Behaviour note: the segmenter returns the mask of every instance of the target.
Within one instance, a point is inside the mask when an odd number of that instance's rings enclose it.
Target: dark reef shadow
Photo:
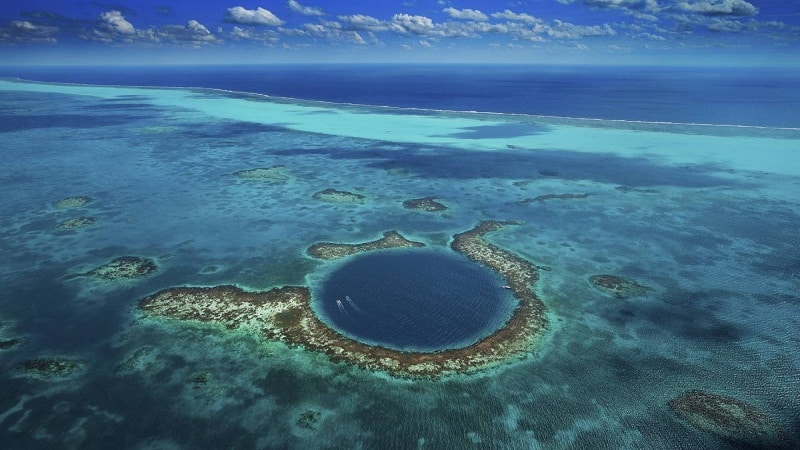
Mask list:
[[[274,152],[278,155],[297,156],[312,154],[322,155],[332,159],[366,160],[366,167],[382,169],[402,169],[424,178],[459,179],[497,178],[513,180],[537,177],[543,174],[569,180],[584,180],[635,187],[664,185],[681,187],[750,186],[749,184],[708,174],[725,168],[709,164],[678,167],[660,164],[646,157],[630,157],[604,153],[592,153],[564,150],[543,150],[500,149],[489,152],[463,150],[444,147],[435,148],[407,143],[401,151],[377,148],[366,150],[355,150],[338,148],[292,149]]]

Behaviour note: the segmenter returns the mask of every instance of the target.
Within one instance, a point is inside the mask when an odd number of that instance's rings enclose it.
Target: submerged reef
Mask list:
[[[17,367],[18,371],[26,375],[44,379],[61,378],[69,376],[73,374],[84,367],[83,361],[63,358],[39,358],[22,361]]]
[[[24,343],[24,340],[20,338],[12,338],[10,339],[4,339],[0,340],[0,350],[8,350],[13,348]]]
[[[445,205],[441,203],[436,201],[436,197],[423,197],[425,198],[413,199],[407,200],[403,202],[403,207],[407,209],[411,209],[420,210],[427,212],[436,212],[443,211],[449,209]]]
[[[425,247],[424,243],[412,241],[408,240],[396,231],[386,231],[381,239],[357,244],[348,244],[324,242],[313,244],[308,250],[308,254],[313,257],[318,259],[331,260],[371,250],[407,247]]]
[[[365,196],[360,194],[329,188],[313,194],[313,198],[322,201],[333,203],[363,203],[365,199]]]
[[[537,196],[533,198],[528,198],[523,200],[518,203],[522,204],[526,204],[545,201],[553,199],[581,199],[589,197],[592,194],[580,193],[577,194],[573,193],[567,193],[565,194],[545,194]]]
[[[107,263],[97,267],[87,272],[67,275],[64,279],[70,279],[87,276],[110,280],[143,278],[155,272],[158,268],[154,261],[148,258],[133,256],[123,256],[114,259]]]
[[[422,378],[438,377],[444,374],[472,372],[527,355],[547,324],[543,304],[532,290],[538,276],[536,267],[523,259],[485,241],[484,235],[500,229],[508,223],[500,222],[483,222],[471,230],[455,235],[451,248],[472,260],[490,267],[504,277],[519,303],[508,322],[489,336],[467,347],[436,352],[407,352],[368,345],[344,336],[320,320],[312,309],[310,289],[302,286],[285,286],[261,292],[249,292],[234,286],[200,287],[179,287],[163,290],[139,301],[139,309],[147,316],[218,324],[228,329],[246,330],[257,333],[267,339],[279,340],[292,347],[301,347],[326,354],[333,361],[353,364],[366,369],[384,371],[399,377]]]
[[[55,202],[55,207],[59,209],[72,209],[82,207],[94,200],[90,197],[84,196],[75,196],[63,198]]]
[[[733,443],[754,448],[789,448],[788,434],[777,424],[754,406],[732,397],[709,393],[699,390],[691,390],[668,402],[669,408],[681,418],[695,427],[712,433]]]
[[[657,193],[660,191],[653,189],[649,189],[635,188],[628,186],[625,185],[615,186],[615,190],[625,193],[631,192],[640,193]]]
[[[590,283],[596,288],[602,292],[616,297],[620,299],[626,299],[632,297],[646,295],[651,288],[640,284],[631,279],[620,276],[605,274],[595,275],[589,277]]]
[[[252,179],[273,182],[286,181],[290,179],[290,176],[286,173],[285,166],[281,165],[277,165],[268,167],[240,170],[232,174],[235,176],[244,179]]]
[[[88,226],[93,224],[97,222],[97,218],[85,216],[87,217],[82,217],[67,219],[59,223],[57,227],[64,229],[76,229]]]

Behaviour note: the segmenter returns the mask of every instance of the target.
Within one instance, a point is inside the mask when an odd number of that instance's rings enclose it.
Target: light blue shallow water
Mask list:
[[[220,92],[79,87],[1,82],[0,87],[0,154],[1,340],[19,337],[25,343],[1,352],[0,439],[12,448],[288,448],[732,448],[733,444],[687,424],[670,411],[666,402],[692,388],[732,396],[754,404],[797,440],[800,419],[799,248],[800,200],[799,138],[791,131],[585,121],[552,121],[527,116],[436,114],[226,96]],[[305,251],[314,241],[365,242],[391,229],[447,253],[450,237],[488,219],[522,221],[490,236],[490,241],[542,267],[536,289],[547,308],[550,326],[539,346],[524,360],[480,374],[433,381],[405,381],[329,361],[321,355],[213,327],[143,320],[135,312],[136,301],[152,292],[173,286],[233,283],[257,290],[290,283],[316,286],[340,263],[311,260]],[[120,255],[146,256],[160,264],[158,273],[141,281],[110,283],[85,278],[64,281],[65,274],[87,270]],[[68,380],[39,381],[25,378],[15,369],[21,361],[45,356],[82,359],[87,369]],[[621,300],[594,289],[587,278],[604,272],[629,277],[651,288],[644,296]],[[328,187],[364,194],[363,204],[325,203],[312,195]],[[283,165],[287,179],[267,181],[233,177],[237,170]],[[402,201],[433,195],[449,206],[447,212],[429,213],[404,209]],[[57,228],[60,221],[80,216],[97,217],[96,224],[76,231]],[[56,209],[53,202],[77,194],[94,200],[77,210]],[[582,198],[537,197],[550,194],[588,194]]]

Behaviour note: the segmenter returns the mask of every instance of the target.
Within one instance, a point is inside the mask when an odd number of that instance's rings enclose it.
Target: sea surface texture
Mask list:
[[[787,71],[642,70],[561,68],[379,67],[261,67],[230,68],[2,70],[0,89],[0,448],[17,449],[375,448],[664,449],[797,448],[800,436],[800,90]],[[537,267],[536,293],[545,305],[548,327],[525,356],[485,370],[433,379],[409,379],[369,371],[242,330],[148,317],[136,307],[142,298],[171,287],[234,285],[253,292],[286,285],[309,286],[319,318],[348,335],[411,350],[466,346],[504,324],[515,304],[501,276],[449,249],[452,238],[486,220],[515,221],[484,239]],[[328,261],[310,256],[308,247],[321,242],[354,244],[374,241],[393,229],[425,249],[377,250]],[[371,318],[401,317],[404,325],[377,339]],[[442,208],[413,208],[408,201],[427,199]],[[441,337],[431,316],[441,315]]]

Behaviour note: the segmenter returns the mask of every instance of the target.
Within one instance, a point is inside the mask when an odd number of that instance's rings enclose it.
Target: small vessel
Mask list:
[[[503,286],[499,286],[503,289],[511,289],[511,286],[507,285],[501,285]]]
[[[339,309],[343,314],[347,314],[347,312],[344,307],[342,301],[339,299],[337,299],[336,302],[337,306]]]

